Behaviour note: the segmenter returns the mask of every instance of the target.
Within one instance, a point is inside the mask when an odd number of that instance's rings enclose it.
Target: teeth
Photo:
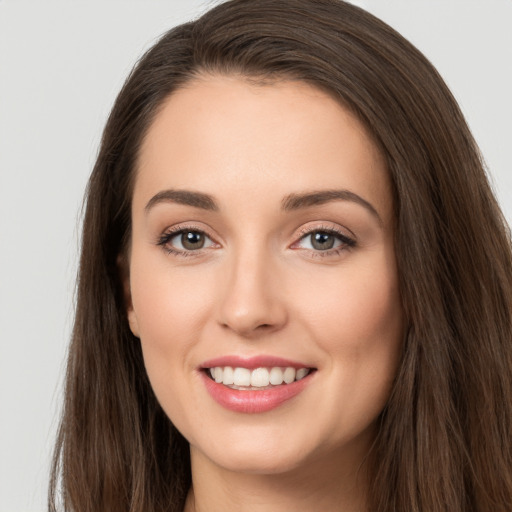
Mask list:
[[[234,385],[239,386],[251,386],[251,371],[248,369],[238,367],[234,369],[233,380]]]
[[[308,374],[309,370],[306,368],[301,368],[296,371],[296,380],[300,380],[306,376]]]
[[[264,367],[251,370],[241,367],[232,368],[228,366],[226,367],[215,367],[209,369],[209,373],[216,382],[229,386],[242,387],[264,388],[270,385],[274,386],[291,383],[302,379],[309,374],[310,368],[301,368],[297,370],[291,367],[282,368],[280,367],[264,368]]]
[[[283,377],[283,379],[286,384],[288,384],[294,381],[295,379],[296,374],[296,370],[294,368],[288,367],[284,370]]]
[[[223,381],[222,379],[223,384],[228,385],[234,384],[234,372],[233,368],[229,367],[225,367],[223,371]]]
[[[269,371],[265,368],[256,368],[251,373],[251,386],[256,387],[265,387],[269,385]]]
[[[281,385],[283,382],[283,373],[282,369],[278,367],[275,367],[270,370],[269,380],[271,385]]]

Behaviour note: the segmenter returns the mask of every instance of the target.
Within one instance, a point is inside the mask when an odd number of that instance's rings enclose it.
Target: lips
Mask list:
[[[281,405],[301,393],[309,383],[316,369],[305,364],[276,357],[259,356],[246,359],[235,356],[228,356],[207,361],[201,365],[200,369],[204,384],[211,397],[223,407],[236,412],[249,413],[259,413],[269,411]]]

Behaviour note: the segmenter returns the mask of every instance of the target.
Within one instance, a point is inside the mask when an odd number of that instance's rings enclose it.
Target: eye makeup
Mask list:
[[[180,257],[200,256],[205,250],[220,247],[205,230],[204,228],[192,225],[185,225],[181,224],[167,229],[157,238],[156,245],[161,246],[164,251],[168,254]]]
[[[309,223],[305,226],[301,228],[296,236],[299,239],[289,247],[294,250],[307,251],[311,256],[316,258],[335,257],[356,247],[356,238],[348,229],[343,229],[337,225],[332,223],[323,223],[319,224],[315,222]],[[350,232],[350,237],[346,232]]]
[[[290,249],[309,253],[313,257],[335,257],[346,251],[353,249],[356,245],[355,237],[349,236],[340,228],[333,224],[327,225],[323,223],[319,224],[314,222],[300,229],[294,237],[295,241],[289,246]],[[221,247],[205,229],[196,225],[180,224],[167,229],[157,238],[156,245],[160,246],[167,254],[180,257],[202,256],[207,251]]]

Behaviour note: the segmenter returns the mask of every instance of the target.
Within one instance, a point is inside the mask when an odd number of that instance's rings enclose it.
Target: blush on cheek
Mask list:
[[[325,339],[342,340],[346,343],[358,345],[365,340],[369,341],[377,338],[400,337],[402,319],[401,309],[397,290],[392,286],[369,286],[364,290],[349,287],[345,288],[340,286],[319,295],[304,294],[304,300],[308,307],[309,325],[317,326],[316,332],[325,332],[327,336],[321,336]]]

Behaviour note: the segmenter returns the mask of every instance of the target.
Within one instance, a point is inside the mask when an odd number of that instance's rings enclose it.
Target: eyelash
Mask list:
[[[191,250],[181,250],[172,247],[169,243],[174,237],[184,233],[198,233],[203,235],[209,239],[215,244],[216,244],[211,236],[202,228],[190,225],[191,226],[179,226],[170,228],[160,236],[157,241],[157,245],[162,247],[163,250],[168,254],[180,257],[192,257],[200,255],[203,249]]]
[[[342,231],[332,227],[322,226],[316,226],[313,228],[304,228],[298,235],[298,240],[291,245],[290,247],[296,250],[302,250],[295,246],[308,237],[316,233],[320,233],[335,236],[342,244],[335,248],[325,250],[303,249],[311,252],[314,257],[324,257],[340,255],[344,251],[353,249],[356,245],[356,241],[345,234]],[[172,247],[169,243],[172,239],[181,234],[190,232],[202,234],[216,244],[213,238],[202,228],[190,225],[191,226],[179,226],[171,228],[158,237],[156,244],[161,247],[168,254],[180,257],[192,257],[202,255],[204,248],[193,250],[183,250]]]
[[[341,245],[335,248],[325,250],[303,249],[310,251],[313,257],[329,257],[341,255],[345,251],[353,249],[356,245],[356,240],[348,236],[340,230],[331,226],[316,226],[312,227],[307,227],[300,231],[298,240],[291,245],[295,246],[308,237],[316,233],[320,233],[334,236],[336,238],[341,242]],[[298,247],[297,250],[301,250]]]

